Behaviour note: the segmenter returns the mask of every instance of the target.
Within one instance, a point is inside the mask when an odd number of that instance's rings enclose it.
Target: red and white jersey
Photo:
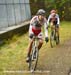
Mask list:
[[[32,31],[36,30],[36,32],[39,31],[41,32],[41,28],[44,24],[45,35],[47,38],[48,34],[47,28],[48,24],[47,26],[47,21],[45,17],[41,22],[38,17],[39,16],[34,16],[31,20],[30,22],[29,33],[33,32],[31,31],[34,30]]]

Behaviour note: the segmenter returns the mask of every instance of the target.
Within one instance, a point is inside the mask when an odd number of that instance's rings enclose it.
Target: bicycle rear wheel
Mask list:
[[[31,53],[30,57],[29,66],[29,70],[31,71],[35,71],[37,66],[38,58],[38,49],[39,48],[35,47],[35,45],[32,47],[34,47]],[[34,53],[35,53],[35,57],[37,58],[34,58]],[[36,53],[34,52],[36,51]]]
[[[56,34],[56,45],[58,45],[60,41],[59,38],[58,34],[57,36]]]

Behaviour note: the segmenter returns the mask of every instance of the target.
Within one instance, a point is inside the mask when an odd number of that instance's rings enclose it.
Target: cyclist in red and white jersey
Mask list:
[[[29,58],[31,51],[33,41],[33,37],[34,35],[38,37],[39,38],[38,42],[39,41],[38,49],[40,49],[42,46],[43,42],[43,38],[42,34],[43,36],[42,31],[41,29],[44,24],[45,36],[45,41],[48,42],[48,31],[47,27],[48,29],[47,21],[45,15],[45,11],[43,9],[39,9],[36,15],[36,16],[33,17],[30,22],[29,31],[29,35],[30,41],[28,49],[28,53],[26,61],[29,62]]]

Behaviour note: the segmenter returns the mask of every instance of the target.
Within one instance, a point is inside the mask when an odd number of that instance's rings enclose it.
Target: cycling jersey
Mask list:
[[[44,24],[45,36],[48,37],[47,22],[46,18],[44,18],[41,22],[38,17],[39,16],[35,16],[31,19],[30,24],[29,31],[29,35],[33,34],[37,36],[39,37],[37,38],[42,38],[42,35],[41,28]]]
[[[54,18],[51,13],[48,18],[47,23],[49,26],[49,22],[52,22],[57,25],[60,25],[59,15],[57,13]]]

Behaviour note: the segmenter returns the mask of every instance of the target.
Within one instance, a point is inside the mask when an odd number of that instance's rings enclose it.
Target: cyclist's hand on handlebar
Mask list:
[[[48,39],[50,38],[46,37],[45,38],[46,43],[50,40]]]

